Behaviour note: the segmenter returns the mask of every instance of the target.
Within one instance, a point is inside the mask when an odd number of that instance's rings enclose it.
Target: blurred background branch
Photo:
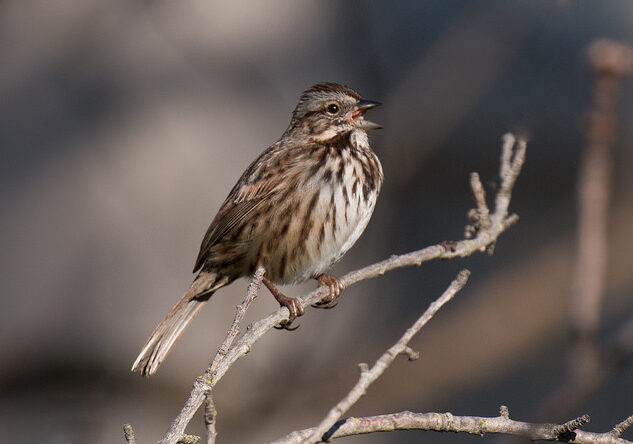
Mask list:
[[[608,227],[612,189],[612,149],[618,133],[618,113],[617,106],[621,96],[621,85],[624,78],[633,72],[633,49],[628,45],[611,40],[600,39],[595,41],[588,47],[587,54],[595,82],[592,108],[588,115],[586,135],[587,140],[579,170],[578,191],[578,223],[577,246],[574,284],[570,299],[569,316],[572,342],[570,346],[566,381],[552,393],[540,408],[538,417],[545,420],[557,419],[569,414],[585,399],[610,379],[612,372],[620,371],[633,355],[630,321],[624,324],[604,345],[600,345],[599,334],[608,264]]]

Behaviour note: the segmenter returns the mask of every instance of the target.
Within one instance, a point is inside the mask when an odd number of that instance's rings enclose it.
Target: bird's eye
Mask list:
[[[327,105],[326,110],[328,114],[332,115],[336,115],[340,110],[340,106],[336,103],[331,103]]]

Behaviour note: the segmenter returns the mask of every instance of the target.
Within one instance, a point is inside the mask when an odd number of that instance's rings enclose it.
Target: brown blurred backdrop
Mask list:
[[[210,220],[243,169],[259,152],[282,135],[301,90],[320,80],[344,83],[385,104],[371,115],[386,128],[372,135],[373,145],[383,163],[386,180],[373,220],[360,241],[334,270],[339,274],[396,254],[461,236],[471,202],[467,173],[476,170],[493,185],[501,135],[511,129],[529,135],[527,162],[510,207],[522,218],[498,243],[494,257],[480,256],[394,272],[349,288],[334,311],[308,310],[296,332],[271,332],[217,386],[219,443],[262,443],[315,423],[357,380],[357,362],[372,362],[401,334],[464,266],[474,271],[469,285],[431,323],[412,344],[422,355],[414,364],[399,359],[350,414],[367,415],[406,410],[494,416],[500,404],[507,404],[514,419],[531,419],[542,400],[564,379],[567,363],[567,305],[572,286],[576,221],[576,180],[583,139],[583,119],[591,104],[592,80],[584,55],[588,43],[600,36],[633,43],[633,3],[629,0],[578,1],[532,0],[503,1],[467,0],[379,2],[291,1],[6,0],[0,3],[0,227],[2,300],[0,312],[0,441],[8,443],[121,443],[123,422],[133,423],[140,443],[156,442],[180,408],[193,382],[221,341],[247,285],[241,281],[219,292],[183,337],[157,375],[147,381],[128,371],[147,335],[189,285],[197,248]],[[633,315],[633,174],[633,82],[624,83],[614,161],[609,260],[601,335],[606,338]],[[633,369],[626,367],[569,414],[589,412],[593,419],[587,430],[604,430],[633,413]],[[482,438],[425,432],[401,432],[346,439],[349,443],[479,442]],[[263,291],[248,315],[253,320],[277,308],[273,298]],[[299,295],[315,284],[286,290]],[[202,433],[200,417],[190,432]]]

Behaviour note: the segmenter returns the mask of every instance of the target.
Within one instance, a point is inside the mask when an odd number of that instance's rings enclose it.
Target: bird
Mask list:
[[[202,241],[193,272],[197,274],[191,286],[150,335],[132,366],[132,370],[146,376],[154,374],[185,329],[217,290],[239,278],[252,276],[258,267],[264,267],[263,283],[281,306],[288,308],[289,317],[277,327],[291,330],[294,319],[303,314],[303,308],[295,298],[285,296],[275,285],[295,284],[316,278],[318,286],[328,286],[329,294],[315,306],[330,309],[342,290],[341,280],[325,272],[348,251],[364,231],[373,213],[383,180],[383,171],[380,161],[370,146],[367,132],[382,126],[365,119],[366,111],[379,105],[376,101],[368,100],[349,87],[336,83],[326,82],[313,85],[302,93],[292,114],[290,123],[279,140],[263,151],[242,174],[212,221]]]

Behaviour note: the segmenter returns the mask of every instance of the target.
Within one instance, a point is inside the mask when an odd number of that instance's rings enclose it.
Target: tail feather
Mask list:
[[[156,372],[174,344],[215,291],[229,282],[228,277],[220,277],[214,273],[202,272],[198,276],[189,289],[176,305],[172,308],[165,318],[154,330],[143,347],[132,367],[132,371],[139,372],[144,376],[150,376]]]

